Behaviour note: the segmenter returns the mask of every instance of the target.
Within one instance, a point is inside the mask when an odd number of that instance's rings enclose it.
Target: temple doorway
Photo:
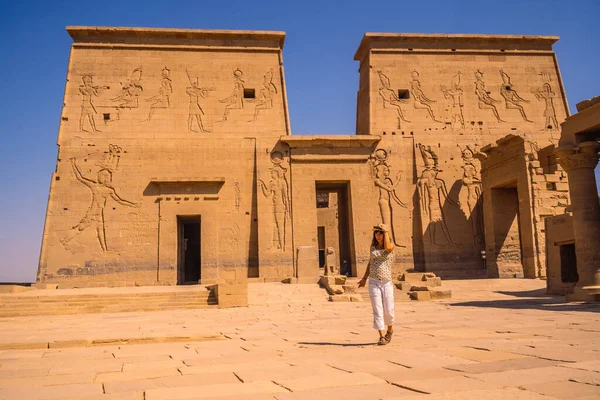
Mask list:
[[[327,248],[333,248],[335,255],[333,258],[335,264],[333,267],[343,275],[350,276],[355,276],[355,267],[353,269],[351,245],[351,233],[349,223],[350,219],[350,212],[348,194],[348,183],[316,182],[317,233],[319,252],[319,267],[323,268],[327,259]]]
[[[197,284],[201,281],[201,221],[199,216],[192,217],[186,216],[185,217],[179,216],[178,219],[178,285]]]

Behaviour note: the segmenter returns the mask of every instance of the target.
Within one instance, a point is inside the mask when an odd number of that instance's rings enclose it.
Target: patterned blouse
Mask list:
[[[392,272],[393,252],[389,253],[384,249],[378,249],[373,246],[371,247],[370,262],[370,271],[369,278],[371,279],[383,281],[389,280],[390,282],[392,279]]]

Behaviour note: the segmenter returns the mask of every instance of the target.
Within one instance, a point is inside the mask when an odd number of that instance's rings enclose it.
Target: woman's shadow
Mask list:
[[[302,345],[323,346],[333,346],[350,347],[354,347],[373,346],[378,344],[376,342],[362,343],[344,343],[322,342],[298,342],[298,344]]]

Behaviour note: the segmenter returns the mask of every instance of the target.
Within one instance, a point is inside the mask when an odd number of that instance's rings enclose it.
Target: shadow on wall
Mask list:
[[[461,192],[466,190],[461,180],[455,180],[447,193],[443,181],[439,178],[440,186],[428,189],[437,191],[430,198],[424,213],[424,221],[427,225],[421,237],[423,245],[429,248],[425,263],[428,261],[432,265],[425,265],[425,270],[436,273],[446,269],[450,274],[453,269],[457,272],[462,270],[469,271],[485,269],[481,260],[481,252],[484,248],[483,231],[481,224],[482,220],[481,215],[482,205],[481,198],[474,204],[467,205],[466,195],[461,196]],[[423,200],[419,205],[416,209],[423,207]],[[432,198],[438,204],[431,205]],[[415,218],[415,222],[420,221],[420,218]],[[418,194],[415,200],[419,201]],[[461,274],[453,274],[458,277]]]

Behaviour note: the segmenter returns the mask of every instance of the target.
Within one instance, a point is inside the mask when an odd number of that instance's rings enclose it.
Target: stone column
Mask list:
[[[594,170],[598,162],[598,154],[599,144],[594,141],[581,143],[576,147],[560,147],[554,152],[559,159],[560,165],[564,168],[568,175],[570,195],[573,213],[573,226],[576,246],[577,266],[579,277],[573,299],[587,300],[586,296],[593,296],[600,293],[600,207],[597,187],[595,179]]]

